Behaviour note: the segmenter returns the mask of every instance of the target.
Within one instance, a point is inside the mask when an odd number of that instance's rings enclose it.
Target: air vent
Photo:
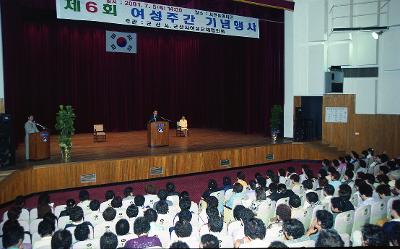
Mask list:
[[[345,78],[353,78],[372,77],[378,77],[378,67],[369,67],[365,68],[342,68],[344,75]]]
[[[230,160],[228,159],[223,159],[225,160],[220,160],[220,166],[223,167],[229,167],[230,165]]]
[[[163,167],[161,166],[159,167],[151,167],[150,171],[150,175],[163,175],[164,173]]]
[[[80,178],[80,182],[83,183],[95,183],[96,181],[96,175],[94,172],[93,174],[89,174],[81,175]]]

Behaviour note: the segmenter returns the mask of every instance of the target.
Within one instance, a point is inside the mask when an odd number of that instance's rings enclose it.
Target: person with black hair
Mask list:
[[[202,235],[201,238],[199,248],[220,248],[220,243],[217,237],[213,235],[209,234],[204,234],[206,235]]]
[[[268,226],[266,232],[266,236],[270,241],[279,240],[283,240],[284,236],[282,232],[282,228],[283,222],[284,222],[291,219],[291,209],[288,205],[284,204],[281,204],[276,207],[276,217],[275,219],[271,219],[271,223]]]
[[[70,212],[70,217],[71,223],[66,225],[65,228],[65,229],[69,231],[74,235],[74,232],[76,228],[79,224],[86,224],[89,228],[91,230],[91,234],[94,234],[94,225],[87,221],[84,221],[84,215],[82,207],[76,206],[72,208]],[[75,236],[72,236],[73,240],[73,243],[77,242]]]
[[[385,201],[387,202],[391,197],[391,191],[390,186],[385,184],[380,184],[382,185],[378,185],[375,190],[377,194],[378,194],[380,199]]]
[[[388,176],[389,175],[384,174],[380,174],[382,175],[378,175],[376,178],[376,182],[377,181],[374,186],[374,187],[378,187],[377,186],[382,184],[387,185],[389,185],[390,180]]]
[[[306,194],[306,203],[304,203],[303,207],[305,208],[309,208],[313,209],[316,206],[320,204],[318,194],[314,192],[310,192]]]
[[[169,182],[166,183],[166,189],[169,197],[170,196],[177,195],[179,196],[179,192],[176,191],[176,188],[174,184],[175,183]]]
[[[190,223],[186,221],[179,221],[175,224],[174,229],[174,233],[171,234],[171,241],[175,242],[176,241],[181,241],[187,243],[191,248],[195,248],[199,246],[199,242],[196,237],[197,236],[191,236],[193,231],[192,227]]]
[[[397,222],[392,228],[389,234],[385,232],[385,234],[387,237],[389,241],[391,246],[400,246],[400,222]]]
[[[313,183],[312,179],[307,179],[303,181],[302,184],[304,191],[305,194],[309,192],[314,192],[313,189]]]
[[[266,246],[267,244],[264,240],[264,239],[266,235],[266,229],[265,225],[263,221],[257,218],[252,218],[244,223],[244,230],[245,236],[243,239],[237,240],[235,242],[235,248],[261,248]]]
[[[84,213],[88,213],[90,210],[90,202],[91,204],[90,196],[89,192],[86,190],[84,189],[79,191],[79,201],[80,201],[77,205],[81,207],[84,211]]]
[[[333,171],[329,173],[331,181],[330,179],[329,184],[333,186],[335,190],[337,190],[341,184],[341,183],[340,179],[341,175],[338,171],[334,170]]]
[[[50,196],[46,193],[41,193],[38,198],[37,210],[38,214],[37,218],[39,219],[44,217],[47,213],[52,212],[52,208],[50,205]]]
[[[333,197],[335,191],[334,187],[330,184],[329,184],[325,186],[323,190],[323,197],[320,204],[325,205],[329,204],[330,201]]]
[[[243,189],[244,191],[243,183],[238,182],[234,184],[233,189],[232,195],[230,197],[226,202],[225,207],[232,209],[235,202],[239,201],[243,199],[245,195]],[[247,187],[247,182],[246,185]],[[240,179],[239,177],[238,179]]]
[[[154,246],[162,247],[161,241],[160,241],[158,237],[154,236],[148,236],[148,234],[150,230],[150,224],[148,220],[146,218],[142,217],[138,217],[133,224],[134,232],[138,237],[139,238],[132,239],[126,242],[124,249],[125,248],[139,248],[156,247]]]
[[[367,205],[371,205],[377,202],[377,200],[376,199],[372,197],[373,193],[373,189],[370,184],[365,183],[363,184],[361,184],[358,189],[359,191],[362,202],[358,204],[358,207],[366,206]]]
[[[123,201],[128,200],[134,200],[134,197],[133,188],[130,186],[126,187],[124,189],[124,196]]]
[[[394,225],[395,226],[398,224],[400,224],[400,199],[397,199],[393,201],[391,209],[390,214],[392,218],[390,221],[386,222],[383,226],[384,233],[389,237],[391,237],[391,234],[393,234]]]
[[[165,231],[168,231],[166,227],[162,226],[161,225],[157,223],[158,217],[157,211],[151,208],[149,209],[147,209],[144,213],[144,218],[149,221],[150,225],[150,229],[148,233],[148,236],[156,236]]]
[[[59,215],[59,217],[65,216],[69,216],[70,214],[71,209],[76,206],[76,203],[74,199],[67,199],[66,203],[66,207],[65,210],[61,211]]]
[[[167,200],[167,198],[169,195],[167,191],[168,190],[162,189],[160,189],[157,194],[157,196],[159,200],[160,201],[158,201],[154,203],[153,208],[155,208],[158,203],[158,202],[162,201],[168,204],[169,207],[173,206],[173,203],[169,200]]]
[[[207,193],[204,195],[209,195],[216,192],[220,191],[220,189],[218,187],[217,181],[214,179],[209,179],[207,187],[207,189],[203,192]]]
[[[290,219],[288,220],[283,222],[282,231],[283,229],[283,234],[285,239],[285,243],[288,244],[296,243],[304,241],[309,240],[308,236],[304,236],[305,232],[304,226],[301,221],[300,221],[296,219]]]
[[[92,200],[89,205],[90,210],[93,212],[99,212],[100,204],[100,202],[96,199],[94,200]]]
[[[232,182],[230,177],[228,176],[224,176],[223,179],[223,188],[225,192],[228,190],[233,188]]]
[[[59,230],[54,233],[51,240],[51,249],[70,249],[72,245],[72,236],[71,232],[65,229],[63,230]]]
[[[115,196],[115,192],[112,190],[107,190],[104,195],[105,199],[105,201],[101,203],[100,208],[100,212],[104,212],[105,209],[109,207],[111,207],[111,202],[114,198]]]
[[[260,187],[255,190],[256,195],[256,199],[251,203],[249,208],[250,208],[255,212],[256,212],[261,204],[267,202],[266,199],[266,193],[265,188],[261,187]]]
[[[286,198],[289,197],[289,198],[295,194],[291,189],[287,189],[286,185],[284,184],[278,184],[277,187],[277,193],[278,193],[275,198],[274,198],[271,194],[269,198],[272,200],[276,201],[282,198]],[[293,176],[295,176],[294,174]]]
[[[305,235],[310,237],[308,238],[315,241],[316,241],[318,237],[321,230],[324,229],[330,229],[333,227],[334,223],[334,219],[332,213],[329,212],[325,210],[318,210],[316,213],[316,217],[313,221]]]
[[[348,169],[349,170],[346,170],[343,176],[343,179],[342,184],[346,184],[350,186],[351,187],[355,186],[354,185],[354,179],[353,181],[354,176],[354,172],[353,171]]]
[[[243,189],[247,187],[248,185],[245,179],[246,179],[245,173],[242,171],[238,171],[236,175],[237,176],[237,180],[236,183],[238,183],[242,185]]]
[[[279,183],[284,184],[286,183],[286,170],[284,168],[280,168],[278,169]]]
[[[368,224],[367,224],[363,226],[361,231],[362,235],[362,246],[378,247],[382,247],[389,246],[389,242],[382,228],[376,225]]]
[[[265,188],[267,186],[266,179],[259,173],[257,173],[255,177],[255,180],[258,188],[259,187]]]
[[[102,213],[99,212],[100,208],[100,202],[97,200],[92,200],[89,205],[91,212],[85,215],[85,219],[90,221],[91,222],[93,226],[95,226],[104,222],[104,220],[102,216]]]
[[[298,195],[302,195],[304,192],[303,186],[301,185],[300,180],[300,176],[296,174],[294,174],[290,177],[291,183],[291,187],[290,187],[293,192]],[[279,184],[278,187],[279,189]]]
[[[173,222],[173,216],[169,213],[169,209],[168,204],[164,201],[159,201],[156,206],[155,209],[158,214],[158,219],[157,223],[165,229],[167,229],[171,227]]]
[[[33,243],[33,247],[32,248],[44,247],[46,246],[50,247],[51,245],[51,240],[53,233],[55,230],[55,224],[52,222],[46,219],[45,219],[41,221],[38,226],[38,232],[41,237],[42,238],[38,240]]]
[[[142,195],[136,195],[134,198],[134,203],[139,209],[141,209],[139,208],[144,209],[145,197]]]
[[[291,218],[296,219],[301,219],[304,215],[304,209],[301,205],[301,200],[299,196],[295,194],[296,195],[291,196],[288,203],[291,209]]]
[[[354,206],[350,201],[351,196],[352,194],[352,190],[350,186],[345,184],[343,184],[339,186],[339,189],[338,194],[341,199],[342,197],[342,199],[344,203],[343,212],[349,211],[351,210],[355,210]]]
[[[267,247],[270,248],[288,248],[288,246],[282,242],[280,241],[274,241]]]
[[[100,249],[116,249],[118,246],[118,239],[116,235],[114,233],[110,232],[105,232],[100,238]]]
[[[115,225],[115,229],[117,237],[118,236],[124,236],[129,234],[130,228],[128,220],[124,219],[120,219]]]
[[[12,224],[14,225],[10,225],[5,229],[3,229],[4,233],[2,239],[3,247],[7,249],[20,248],[25,248],[23,247],[24,233],[24,229],[16,222]]]
[[[177,242],[172,243],[169,248],[172,249],[172,248],[181,249],[190,249],[190,248],[187,243],[181,241],[177,241]]]
[[[322,229],[320,232],[318,237],[316,241],[315,247],[344,247],[344,243],[341,237],[337,232],[336,230],[332,229]]]
[[[244,227],[242,221],[243,220],[247,218],[242,219],[242,216],[245,212],[246,208],[242,205],[237,205],[233,210],[233,215],[234,221],[228,224],[227,229],[228,235],[235,240],[238,239],[240,239],[244,237]]]
[[[74,236],[77,242],[78,241],[84,241],[89,239],[90,230],[88,225],[84,223],[77,225],[74,231]]]
[[[111,207],[115,209],[117,212],[121,209],[122,212],[122,198],[119,196],[115,196],[113,200],[111,202]]]

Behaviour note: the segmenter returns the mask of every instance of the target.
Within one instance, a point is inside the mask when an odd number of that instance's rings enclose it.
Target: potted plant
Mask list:
[[[281,105],[273,105],[272,110],[271,108],[270,128],[271,126],[271,136],[274,142],[276,142],[278,135],[280,132],[281,127],[282,123],[282,118],[283,110]]]
[[[59,144],[62,156],[63,161],[69,161],[71,157],[72,143],[72,134],[73,136],[75,130],[74,127],[75,114],[73,108],[69,105],[65,106],[60,104],[59,109],[59,110],[56,117],[56,122],[55,127],[60,133],[59,140]]]

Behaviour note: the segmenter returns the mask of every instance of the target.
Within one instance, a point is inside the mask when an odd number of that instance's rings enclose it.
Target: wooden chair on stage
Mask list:
[[[94,128],[93,136],[94,142],[106,141],[106,135],[103,124],[96,124],[93,126]]]
[[[183,127],[181,126],[179,120],[177,123],[176,136],[179,137],[185,137],[185,131],[188,137],[189,135],[189,131],[186,127],[186,129],[181,128]]]

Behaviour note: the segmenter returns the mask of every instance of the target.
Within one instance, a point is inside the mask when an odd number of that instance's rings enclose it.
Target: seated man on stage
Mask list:
[[[34,120],[34,116],[32,115],[31,114],[28,118],[28,120],[25,124],[24,126],[25,130],[25,138],[26,156],[26,160],[29,160],[29,134],[39,132],[38,128],[36,127],[36,123],[32,120]]]
[[[185,137],[188,135],[188,126],[187,121],[185,117],[186,116],[182,116],[182,117],[178,123],[178,129],[179,129],[184,133]]]

